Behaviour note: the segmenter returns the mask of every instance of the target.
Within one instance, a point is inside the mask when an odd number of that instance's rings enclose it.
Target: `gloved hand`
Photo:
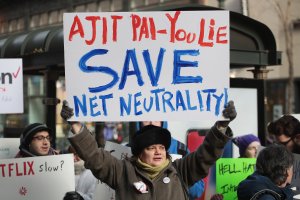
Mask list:
[[[85,200],[83,198],[78,192],[74,191],[69,191],[71,192],[67,192],[64,197],[63,200]]]
[[[65,99],[63,102],[62,109],[60,114],[62,118],[66,121],[71,118],[74,114],[73,109],[69,107],[69,105],[67,101]]]
[[[218,126],[225,127],[227,127],[231,121],[235,119],[237,115],[236,109],[235,108],[234,103],[233,101],[229,101],[222,112],[224,118],[229,119],[228,121],[218,121]]]
[[[223,200],[223,195],[221,194],[214,194],[211,198],[210,200]]]

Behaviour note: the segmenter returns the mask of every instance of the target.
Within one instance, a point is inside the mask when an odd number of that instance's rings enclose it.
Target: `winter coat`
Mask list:
[[[279,187],[272,182],[268,177],[261,175],[257,172],[254,172],[253,174],[249,176],[238,185],[237,194],[239,200],[289,200],[293,200],[293,192],[289,186],[282,188]]]
[[[133,200],[174,200],[187,200],[188,198],[187,188],[189,187],[199,180],[207,176],[209,169],[222,154],[224,146],[229,139],[231,139],[232,133],[230,128],[227,129],[226,134],[221,133],[215,126],[213,126],[200,147],[194,152],[189,154],[183,158],[170,162],[168,166],[160,172],[158,176],[152,180],[147,177],[136,165],[135,159],[130,159],[120,160],[115,158],[108,152],[101,148],[98,148],[94,136],[85,128],[83,128],[82,132],[68,139],[78,154],[85,162],[85,167],[91,170],[95,176],[116,191],[116,199]],[[135,188],[134,184],[140,181],[147,185],[147,193],[142,193]]]

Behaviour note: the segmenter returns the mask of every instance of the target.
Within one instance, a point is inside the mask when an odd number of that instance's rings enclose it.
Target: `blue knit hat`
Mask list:
[[[247,148],[252,142],[256,141],[260,143],[260,141],[258,137],[252,134],[246,134],[248,135],[239,136],[232,139],[233,143],[237,145],[239,149],[239,152],[240,156],[244,156],[245,152]]]

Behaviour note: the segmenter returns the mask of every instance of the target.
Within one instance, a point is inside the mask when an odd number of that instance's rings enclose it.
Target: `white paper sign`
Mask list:
[[[181,159],[182,157],[182,155],[178,154],[170,154],[172,158],[172,162],[173,162],[178,159]]]
[[[0,159],[14,158],[18,152],[19,151],[20,139],[21,138],[0,138]]]
[[[1,199],[6,200],[55,200],[63,199],[66,192],[75,190],[74,160],[72,154],[64,154],[66,155],[45,156],[25,158],[7,159],[0,159],[0,182],[1,186],[0,189]]]
[[[291,114],[291,115],[300,121],[300,114]]]
[[[106,141],[105,146],[105,150],[111,152],[111,154],[115,157],[119,159],[123,159],[127,157],[131,157],[132,156],[130,147],[125,146],[115,143],[108,141]],[[96,187],[94,194],[94,200],[102,199],[103,200],[110,200],[115,199],[115,191],[109,187],[109,186],[104,183],[99,182],[99,183]]]
[[[0,59],[0,114],[19,113],[23,113],[24,111],[23,100],[23,68],[22,59]]]
[[[72,120],[83,121],[108,121],[175,120],[189,121],[196,119],[216,120],[221,114],[224,105],[228,100],[227,90],[229,86],[229,11],[168,11],[166,12],[126,12],[80,13],[64,13],[64,34],[65,68],[67,99],[75,114]]]
[[[300,199],[300,155],[298,154],[294,154],[294,162],[293,171],[292,186],[296,187],[294,188],[295,190],[295,194],[297,194],[297,198],[294,196],[295,199]]]
[[[131,149],[130,147],[118,144],[113,142],[107,141],[105,143],[105,150],[111,152],[111,156],[112,155],[118,159],[122,160],[126,158],[127,156],[128,158],[132,156]]]

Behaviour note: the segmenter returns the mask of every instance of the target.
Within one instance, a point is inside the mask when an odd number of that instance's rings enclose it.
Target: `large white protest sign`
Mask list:
[[[20,138],[0,138],[0,159],[14,158],[19,150],[20,140]]]
[[[229,74],[229,11],[169,11],[167,12],[125,12],[91,13],[64,13],[64,34],[65,68],[67,99],[75,113],[72,120],[89,121],[124,121],[157,120],[181,120],[188,121],[197,119],[216,120],[220,115],[224,105],[228,100]]]
[[[72,154],[64,154],[66,155],[45,156],[25,158],[7,159],[0,159],[0,182],[1,186],[0,189],[1,199],[10,200],[56,200],[63,199],[66,192],[75,190],[75,186],[74,163]]]
[[[22,113],[24,112],[23,95],[23,68],[22,59],[0,59],[0,114],[17,113]]]

